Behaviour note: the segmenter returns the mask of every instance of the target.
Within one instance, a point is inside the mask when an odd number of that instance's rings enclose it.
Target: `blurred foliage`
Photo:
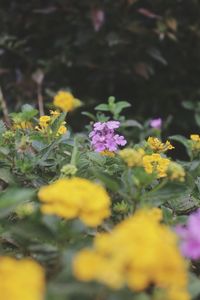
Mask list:
[[[1,83],[5,97],[13,109],[18,109],[22,102],[29,102],[36,103],[38,80],[42,85],[42,91],[47,102],[51,100],[51,92],[63,88],[70,88],[76,96],[87,104],[87,110],[95,104],[104,102],[110,94],[133,103],[133,109],[129,113],[141,119],[145,117],[160,116],[165,118],[170,115],[174,115],[173,133],[195,129],[195,123],[193,119],[193,113],[183,109],[181,101],[199,101],[199,82],[198,78],[200,65],[200,6],[199,1],[195,0],[188,1],[176,0],[163,1],[159,0],[150,1],[146,0],[120,0],[116,1],[108,0],[41,0],[20,1],[12,0],[8,1],[2,0],[0,12],[0,71]],[[77,129],[80,124],[74,124]],[[187,125],[184,121],[187,116]]]

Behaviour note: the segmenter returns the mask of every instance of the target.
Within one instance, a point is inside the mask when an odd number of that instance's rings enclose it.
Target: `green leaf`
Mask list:
[[[188,139],[180,135],[174,135],[169,137],[170,140],[174,140],[181,143],[183,145],[184,145],[187,149],[189,145],[188,140]]]
[[[143,127],[138,121],[134,120],[125,120],[127,121],[121,122],[121,127],[138,127],[136,128],[142,129]]]
[[[14,178],[9,169],[4,168],[0,168],[0,179],[7,183],[12,184],[14,183]]]
[[[106,187],[115,192],[117,192],[119,189],[119,185],[118,181],[114,180],[113,177],[110,176],[104,173],[99,171],[93,170],[93,172],[96,178],[100,180],[101,182],[105,184]]]
[[[63,122],[65,121],[66,115],[68,113],[64,112],[60,114],[59,117],[56,118],[52,125],[52,129],[54,133],[55,134],[56,134],[58,130],[62,123]]]
[[[10,214],[11,212],[15,210],[16,206],[20,203],[31,200],[34,194],[35,194],[35,190],[34,189],[24,188],[8,188],[8,189],[1,193],[0,194],[0,218],[3,218]]]
[[[95,115],[92,114],[88,112],[83,111],[82,113],[81,111],[81,114],[88,117],[94,121],[96,121],[96,119]]]
[[[195,103],[191,101],[184,101],[183,100],[182,105],[185,109],[191,110],[195,109]]]
[[[187,192],[188,194],[188,189],[186,185],[177,183],[167,183],[167,184],[159,189],[154,188],[150,191],[143,194],[142,198],[142,202],[146,202],[158,206],[167,202],[176,210],[177,209],[178,210],[179,209],[179,205],[182,198]]]
[[[180,135],[172,135],[174,136],[170,136],[169,139],[172,140],[176,141],[180,143],[185,147],[189,157],[193,156],[192,155],[189,145],[189,140],[186,138]]]
[[[195,120],[198,126],[200,126],[200,114],[199,113],[195,113]]]
[[[121,111],[125,108],[127,108],[131,106],[131,104],[129,102],[125,101],[118,101],[120,102],[116,102],[114,110],[115,115],[116,114],[120,114]]]
[[[192,299],[195,299],[193,298],[197,299],[196,296],[197,298],[200,294],[200,280],[197,276],[192,273],[190,273],[189,280],[189,292],[191,296]]]
[[[96,105],[95,110],[106,111],[110,111],[109,106],[106,104],[101,104],[97,106]]]

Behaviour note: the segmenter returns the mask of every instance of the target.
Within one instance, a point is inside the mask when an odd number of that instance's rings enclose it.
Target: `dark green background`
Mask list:
[[[174,133],[188,133],[196,130],[193,113],[182,108],[181,102],[185,100],[198,101],[200,92],[200,2],[195,0],[170,0],[166,1],[160,0],[147,1],[139,0],[63,0],[41,1],[35,0],[5,1],[1,0],[0,5],[0,79],[5,97],[9,103],[10,110],[17,109],[25,102],[36,103],[36,86],[31,76],[40,67],[45,73],[43,88],[43,93],[47,102],[51,100],[46,91],[50,89],[56,91],[61,88],[70,88],[75,95],[86,103],[85,110],[89,110],[99,102],[105,102],[108,96],[113,95],[118,99],[130,101],[134,107],[128,112],[130,116],[142,121],[146,118],[160,116],[165,118],[169,115],[173,116],[170,130]],[[105,14],[105,21],[98,33],[94,29],[91,16],[92,12],[98,9],[103,10]],[[169,26],[170,19],[177,24],[177,31]]]

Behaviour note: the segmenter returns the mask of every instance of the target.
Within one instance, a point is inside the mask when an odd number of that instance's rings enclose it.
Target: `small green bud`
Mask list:
[[[61,169],[61,175],[64,176],[72,176],[76,174],[77,170],[76,166],[75,166],[72,164],[66,164],[68,165],[64,165]]]
[[[124,201],[119,202],[115,204],[113,209],[114,211],[114,212],[118,213],[123,214],[127,213],[129,211],[129,207],[127,203],[123,200]]]

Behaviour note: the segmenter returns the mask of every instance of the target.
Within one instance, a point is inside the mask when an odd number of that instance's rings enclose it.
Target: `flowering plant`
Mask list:
[[[53,110],[40,116],[35,108],[28,105],[23,106],[21,112],[11,114],[10,127],[0,120],[0,280],[0,291],[5,299],[12,300],[45,300],[78,300],[111,299],[140,300],[181,300],[196,299],[200,293],[198,261],[200,257],[199,212],[200,179],[199,142],[199,134],[195,133],[187,138],[175,135],[163,141],[161,128],[149,128],[149,121],[144,125],[134,120],[128,120],[122,111],[131,105],[125,101],[117,101],[112,96],[108,102],[96,107],[97,114],[83,113],[92,120],[80,133],[74,133],[70,126],[66,106],[76,102],[72,94],[58,94],[53,104],[65,111]],[[177,141],[185,145],[188,155],[188,161],[183,161],[175,159]],[[60,101],[65,107],[59,106]]]

